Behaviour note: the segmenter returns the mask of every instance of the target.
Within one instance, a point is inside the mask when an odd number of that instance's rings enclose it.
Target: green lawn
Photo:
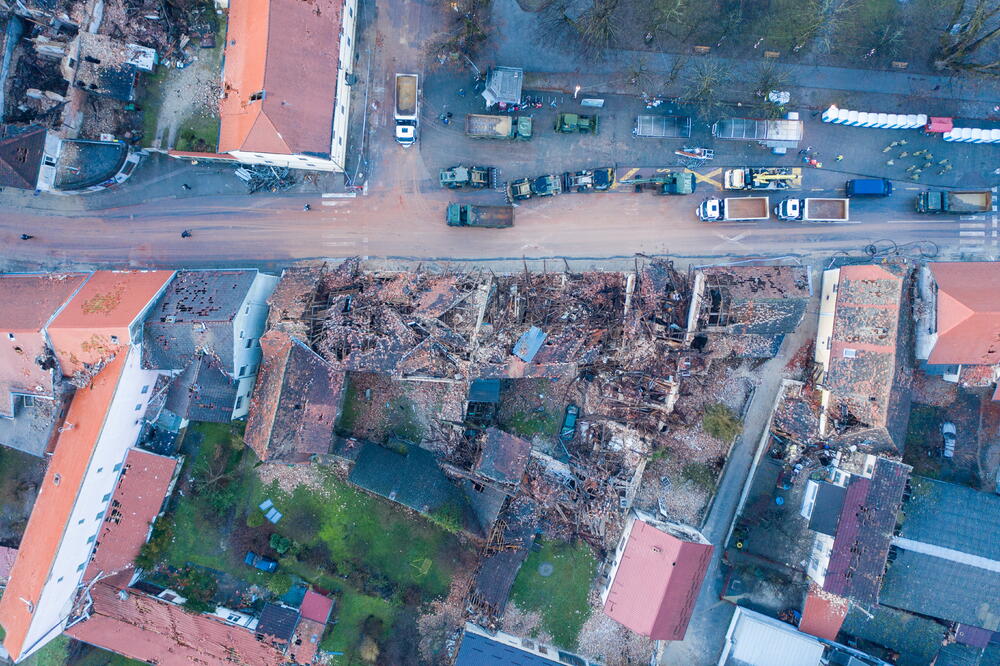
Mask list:
[[[597,561],[588,545],[582,542],[572,545],[560,541],[543,540],[541,551],[531,552],[521,569],[512,588],[511,599],[521,610],[541,612],[543,628],[551,634],[557,646],[572,649],[576,648],[578,633],[591,613],[587,598],[596,571]],[[540,574],[539,567],[543,562],[553,565],[553,572],[547,577]]]
[[[322,650],[337,652],[352,652],[356,646],[362,625],[370,615],[382,619],[386,631],[390,631],[397,608],[398,607],[384,600],[360,594],[352,590],[345,590],[339,599],[339,604],[336,610],[336,624],[328,630],[320,645]]]
[[[218,115],[201,112],[190,115],[181,122],[178,131],[176,142],[176,149],[183,151],[216,152],[220,127],[220,119]]]
[[[71,663],[75,666],[140,666],[145,663],[135,660],[107,651],[87,645],[78,644],[74,646],[72,641],[67,635],[60,635],[24,661],[24,666],[63,666]]]

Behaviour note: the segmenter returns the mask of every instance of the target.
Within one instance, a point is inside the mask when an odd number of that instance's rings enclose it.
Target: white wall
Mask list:
[[[342,15],[342,24],[337,79],[336,98],[333,125],[331,153],[332,161],[340,166],[337,171],[346,170],[346,153],[348,138],[348,122],[350,113],[351,89],[346,82],[346,76],[352,72],[356,42],[357,0],[345,0]]]
[[[234,320],[234,372],[238,376],[237,397],[238,407],[234,407],[233,419],[241,418],[248,413],[250,399],[262,358],[259,340],[265,331],[268,311],[267,301],[279,282],[279,277],[261,273],[257,273],[256,277]],[[245,347],[247,340],[253,340],[250,348]],[[240,370],[246,368],[241,375]]]
[[[300,169],[336,172],[344,170],[334,161],[307,155],[297,155],[262,153],[256,153],[238,150],[228,152],[242,164],[258,164]]]
[[[95,544],[87,540],[98,533],[120,473],[115,467],[123,462],[128,450],[137,440],[146,406],[158,373],[154,370],[142,370],[140,349],[134,346],[129,348],[124,370],[116,390],[69,521],[66,526],[51,572],[38,601],[26,639],[23,657],[38,649],[61,632],[84,573],[80,566],[86,567]],[[146,393],[142,394],[143,387],[148,387]]]

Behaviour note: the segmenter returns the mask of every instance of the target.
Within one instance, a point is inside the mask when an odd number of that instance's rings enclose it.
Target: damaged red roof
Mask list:
[[[997,295],[1000,291],[1000,262],[942,262],[928,264],[938,288],[937,303],[937,327],[938,337],[928,359],[930,364],[951,364],[992,365],[1000,363],[1000,299]]]
[[[848,599],[824,592],[816,586],[811,586],[810,590],[806,599],[801,620],[798,627],[800,631],[835,642],[848,610]]]

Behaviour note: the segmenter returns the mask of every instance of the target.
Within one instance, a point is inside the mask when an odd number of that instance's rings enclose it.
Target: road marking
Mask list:
[[[984,231],[960,231],[959,234],[960,237],[984,237],[987,233]]]
[[[984,227],[984,223],[977,223],[967,222],[965,223],[960,223],[960,228],[962,229],[975,228],[980,229]]]
[[[340,206],[348,202],[337,200],[324,200],[321,202],[323,206],[333,207],[334,206]]]
[[[703,182],[708,183],[714,186],[719,190],[723,190],[723,184],[713,177],[717,176],[722,173],[722,168],[717,168],[705,174],[701,174],[696,171],[689,169],[684,170],[691,173],[694,175],[697,182]]]
[[[904,189],[911,190],[918,190],[921,188],[915,187],[907,187]]]
[[[357,244],[355,241],[333,241],[331,242],[324,242],[324,245],[329,246],[339,246],[337,247],[353,246]]]
[[[332,198],[356,198],[357,193],[352,191],[353,192],[335,193],[324,193],[320,196],[325,199]]]

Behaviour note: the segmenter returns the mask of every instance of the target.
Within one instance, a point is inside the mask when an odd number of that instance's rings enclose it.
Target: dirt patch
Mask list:
[[[593,609],[588,619],[583,626],[579,635],[578,651],[585,656],[599,660],[606,666],[623,666],[649,663],[654,650],[654,642],[646,637],[631,631],[605,614],[595,593],[592,600]]]
[[[980,462],[980,416],[981,398],[978,394],[964,390],[958,392],[954,401],[944,406],[938,406],[914,403],[911,409],[903,461],[913,466],[914,474],[979,488],[987,481],[980,476],[984,474]],[[956,424],[957,436],[954,456],[950,458],[942,457],[943,445],[941,425],[946,421]]]
[[[464,385],[433,382],[397,381],[385,376],[366,373],[352,373],[349,378],[344,406],[337,429],[344,434],[381,443],[392,437],[416,443],[433,436],[439,420],[462,421],[466,390]]]
[[[265,487],[276,481],[281,490],[291,494],[298,486],[305,486],[311,490],[326,494],[323,473],[313,465],[300,465],[290,466],[282,464],[263,464],[257,470],[258,476]]]
[[[929,375],[918,370],[914,372],[911,391],[913,402],[926,405],[943,407],[952,403],[957,399],[959,387],[956,383],[946,382],[939,376]]]
[[[221,77],[220,65],[222,53],[221,43],[213,49],[200,50],[195,61],[183,69],[165,68],[162,77],[148,83],[145,112],[156,114],[154,135],[146,139],[153,148],[172,149],[186,133],[195,135],[193,139],[189,137],[186,141],[194,145],[199,139],[210,144],[202,148],[215,151],[218,129],[218,108],[221,91],[220,83]],[[147,122],[146,127],[154,127],[153,123]]]

